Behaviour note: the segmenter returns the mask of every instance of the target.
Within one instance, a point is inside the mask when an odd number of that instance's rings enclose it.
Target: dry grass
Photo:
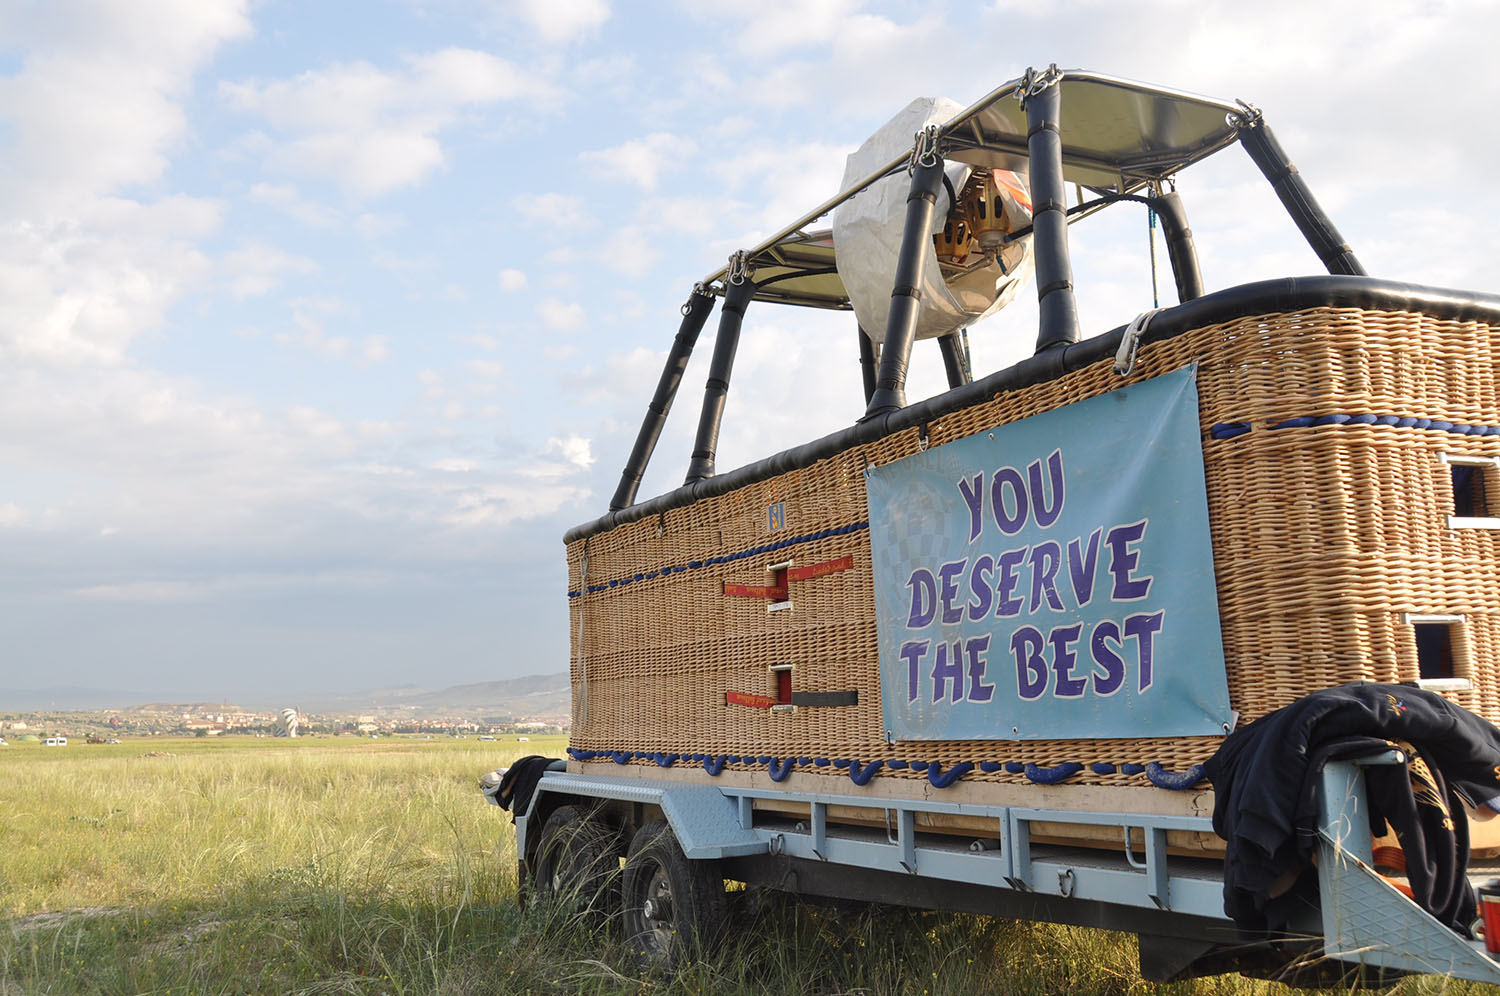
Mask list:
[[[507,816],[481,799],[475,777],[523,753],[561,753],[561,741],[509,742],[323,739],[296,742],[255,740],[139,742],[107,747],[11,748],[0,756],[0,797],[8,811],[0,824],[0,994],[428,994],[454,996],[485,993],[738,994],[784,993],[811,996],[968,996],[978,993],[1286,993],[1284,987],[1227,976],[1165,987],[1141,981],[1130,939],[1096,931],[968,917],[942,917],[887,910],[841,915],[791,902],[740,902],[726,951],[670,977],[638,978],[621,943],[549,908],[521,909],[516,902],[514,837]],[[1468,987],[1427,978],[1402,984],[1408,992],[1465,991]]]

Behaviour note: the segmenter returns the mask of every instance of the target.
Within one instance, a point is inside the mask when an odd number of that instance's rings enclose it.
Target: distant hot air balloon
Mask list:
[[[288,707],[282,710],[275,724],[275,736],[297,738],[300,719],[297,709]]]

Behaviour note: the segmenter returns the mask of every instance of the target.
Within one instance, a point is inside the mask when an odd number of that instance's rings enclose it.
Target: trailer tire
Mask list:
[[[716,860],[689,860],[666,822],[658,820],[642,827],[634,835],[625,861],[623,884],[625,935],[641,969],[659,967],[676,968],[712,951],[727,922],[727,903],[723,878]]]
[[[595,814],[571,805],[563,805],[552,811],[543,827],[538,847],[532,884],[538,899],[601,923],[619,909],[619,835]]]

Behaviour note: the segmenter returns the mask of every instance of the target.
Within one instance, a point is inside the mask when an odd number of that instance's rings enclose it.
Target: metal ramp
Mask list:
[[[1443,975],[1500,985],[1500,965],[1490,957],[1481,941],[1469,941],[1448,930],[1374,871],[1371,865],[1372,843],[1360,769],[1370,765],[1403,763],[1404,759],[1396,750],[1372,758],[1330,763],[1324,769],[1320,814],[1318,874],[1326,957],[1381,969]]]

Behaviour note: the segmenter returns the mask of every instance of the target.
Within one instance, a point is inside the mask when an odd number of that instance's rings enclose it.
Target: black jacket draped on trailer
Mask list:
[[[1316,692],[1233,733],[1204,767],[1215,789],[1214,829],[1227,841],[1224,891],[1226,912],[1245,929],[1285,930],[1300,906],[1316,893],[1316,877],[1307,865],[1319,837],[1315,793],[1323,765],[1328,761],[1377,753],[1400,741],[1415,748],[1421,761],[1411,760],[1412,773],[1429,768],[1436,798],[1414,788],[1407,766],[1366,768],[1372,834],[1382,835],[1388,822],[1402,842],[1413,899],[1449,927],[1466,935],[1476,913],[1475,895],[1465,876],[1469,851],[1467,819],[1452,817],[1460,805],[1481,805],[1500,796],[1500,729],[1436,693],[1409,686],[1360,682]],[[1306,871],[1293,885],[1287,879]]]

